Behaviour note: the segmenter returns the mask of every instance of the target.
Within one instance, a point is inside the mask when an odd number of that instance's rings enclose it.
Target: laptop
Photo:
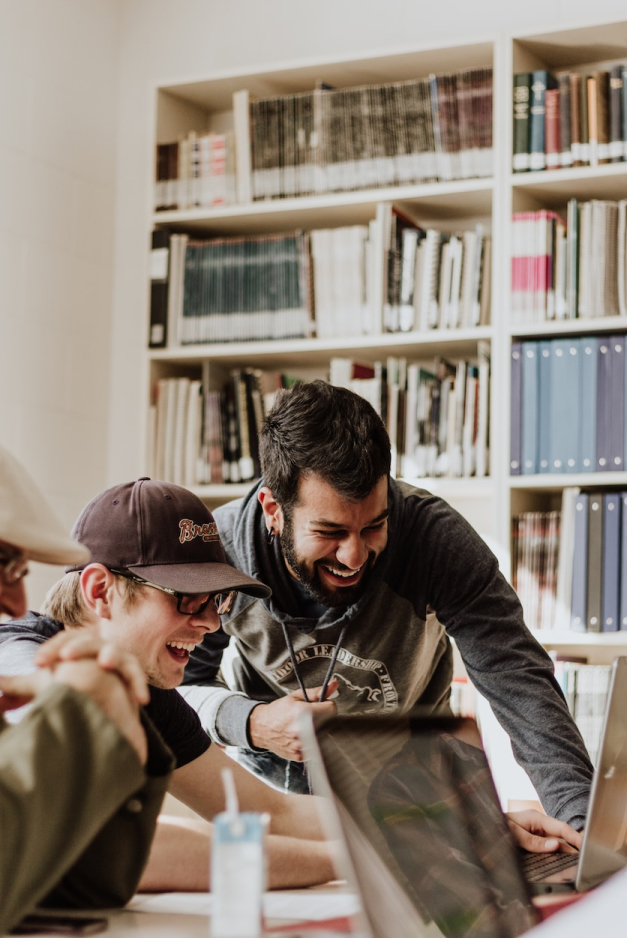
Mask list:
[[[462,719],[412,716],[337,716],[316,730],[303,726],[303,741],[315,792],[333,798],[329,836],[343,839],[347,849],[346,877],[360,893],[365,914],[363,933],[380,938],[396,935],[499,938],[521,935],[537,920],[521,868],[521,855],[504,820],[474,720]],[[532,890],[546,892],[591,888],[627,864],[627,712],[627,658],[620,658],[613,667],[598,768],[594,781],[588,822],[578,865],[566,858],[568,869],[538,877]]]
[[[594,775],[581,850],[578,855],[527,855],[523,863],[524,872],[535,892],[543,893],[576,890],[582,892],[594,887],[627,865],[627,657],[617,657],[613,662],[599,750],[598,765]]]
[[[346,850],[344,876],[361,897],[363,912],[359,930],[370,938],[516,938],[538,921],[520,868],[519,853],[503,816],[474,720],[464,719],[382,716],[337,716],[315,729],[310,725],[302,726],[302,739],[314,792],[331,798],[327,835],[344,843]]]

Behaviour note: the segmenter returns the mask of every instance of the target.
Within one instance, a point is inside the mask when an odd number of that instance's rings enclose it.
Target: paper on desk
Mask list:
[[[328,892],[312,890],[275,890],[264,895],[264,911],[266,918],[271,919],[303,921],[321,921],[355,914],[360,908],[358,899],[355,894],[343,892]],[[157,913],[168,913],[206,915],[211,913],[211,893],[185,893],[137,894],[126,907],[134,911]]]

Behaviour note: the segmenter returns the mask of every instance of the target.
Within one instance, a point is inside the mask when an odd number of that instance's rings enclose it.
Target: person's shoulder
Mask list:
[[[43,642],[54,636],[63,629],[63,625],[52,618],[30,611],[21,619],[10,619],[3,623],[0,629],[0,642],[18,638],[39,642]]]

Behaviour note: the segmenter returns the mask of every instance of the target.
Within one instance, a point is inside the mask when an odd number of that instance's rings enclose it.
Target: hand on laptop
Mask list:
[[[266,704],[260,704],[251,711],[249,722],[249,738],[255,747],[269,750],[286,759],[294,761],[303,761],[303,754],[299,736],[299,721],[302,714],[306,711],[313,714],[314,720],[336,714],[336,704],[328,699],[338,688],[338,681],[330,681],[327,689],[325,702],[318,702],[322,687],[308,688],[307,692],[310,702],[305,702],[301,691],[297,691]]]
[[[575,853],[580,849],[582,841],[582,834],[567,824],[533,809],[507,813],[506,818],[509,826],[518,845],[527,851],[536,853],[565,852]]]

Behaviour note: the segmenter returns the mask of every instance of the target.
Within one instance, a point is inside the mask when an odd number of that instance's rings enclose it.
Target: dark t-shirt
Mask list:
[[[203,729],[196,713],[175,689],[162,689],[150,686],[150,702],[143,708],[175,756],[177,769],[192,762],[208,749],[211,741]],[[33,656],[37,646],[64,629],[62,624],[48,617],[30,611],[23,620],[11,620],[0,625],[0,672],[15,673],[16,659],[24,660],[24,648],[27,643],[32,646]]]

